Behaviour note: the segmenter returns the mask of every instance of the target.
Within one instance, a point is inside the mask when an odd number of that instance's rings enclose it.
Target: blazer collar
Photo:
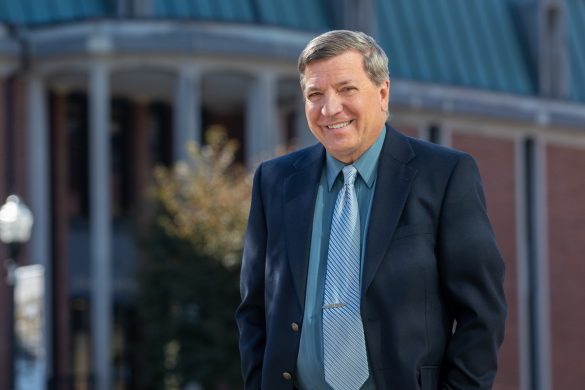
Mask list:
[[[411,160],[415,158],[415,154],[407,138],[389,126],[387,126],[387,134],[378,163],[378,173],[375,192],[371,208],[369,225],[367,231],[362,284],[362,296],[366,293],[387,251],[412,185],[417,170],[407,165]]]
[[[295,289],[300,305],[304,307],[310,248],[314,208],[319,182],[325,159],[325,149],[320,143],[309,148],[296,159],[292,164],[295,169],[284,181],[283,194],[285,202],[284,211],[284,224],[288,259]]]
[[[363,294],[367,291],[380,265],[389,246],[412,185],[417,170],[407,165],[416,156],[407,138],[388,125],[387,132],[378,163],[378,174],[366,239],[366,247],[362,286]],[[314,208],[319,182],[325,159],[325,149],[320,143],[309,148],[293,162],[294,171],[284,180],[283,193],[285,202],[284,213],[284,223],[288,260],[299,304],[304,307]]]

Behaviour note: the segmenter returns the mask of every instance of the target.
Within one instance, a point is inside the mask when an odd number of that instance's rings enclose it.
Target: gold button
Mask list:
[[[299,327],[298,323],[294,322],[292,323],[291,324],[291,328],[293,332],[297,332],[299,331]]]
[[[286,371],[282,373],[283,380],[284,379],[288,381],[290,381],[292,379],[292,375],[288,372],[286,372]]]

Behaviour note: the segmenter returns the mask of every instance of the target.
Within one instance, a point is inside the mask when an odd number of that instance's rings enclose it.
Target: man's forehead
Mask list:
[[[329,56],[321,58],[315,58],[308,62],[306,66],[307,68],[312,67],[316,65],[327,63],[336,62],[346,62],[346,61],[354,63],[361,62],[363,61],[363,55],[359,52],[357,50],[349,49],[332,56]]]
[[[304,71],[305,80],[324,78],[335,76],[336,79],[350,79],[361,71],[364,72],[362,60],[358,57],[345,55],[342,54],[337,56],[313,61],[308,64]]]

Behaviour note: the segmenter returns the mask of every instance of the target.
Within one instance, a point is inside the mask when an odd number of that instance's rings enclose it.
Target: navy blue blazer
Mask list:
[[[491,389],[497,369],[497,353],[503,339],[506,306],[503,288],[504,267],[487,214],[480,176],[475,161],[467,154],[407,137],[389,127],[379,160],[377,181],[367,233],[362,288],[361,310],[369,362],[377,389]],[[241,287],[242,301],[235,315],[240,333],[240,349],[245,389],[293,389],[303,316],[313,214],[318,184],[325,159],[325,149],[319,144],[261,164],[255,173],[252,200],[241,270]]]

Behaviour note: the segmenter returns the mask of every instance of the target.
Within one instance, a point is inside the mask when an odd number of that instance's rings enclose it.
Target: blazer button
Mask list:
[[[292,323],[291,324],[291,328],[293,332],[297,332],[299,331],[299,327],[298,323],[294,322]]]
[[[288,381],[292,380],[292,376],[288,371],[287,373],[286,371],[282,373],[283,380],[284,379]]]

